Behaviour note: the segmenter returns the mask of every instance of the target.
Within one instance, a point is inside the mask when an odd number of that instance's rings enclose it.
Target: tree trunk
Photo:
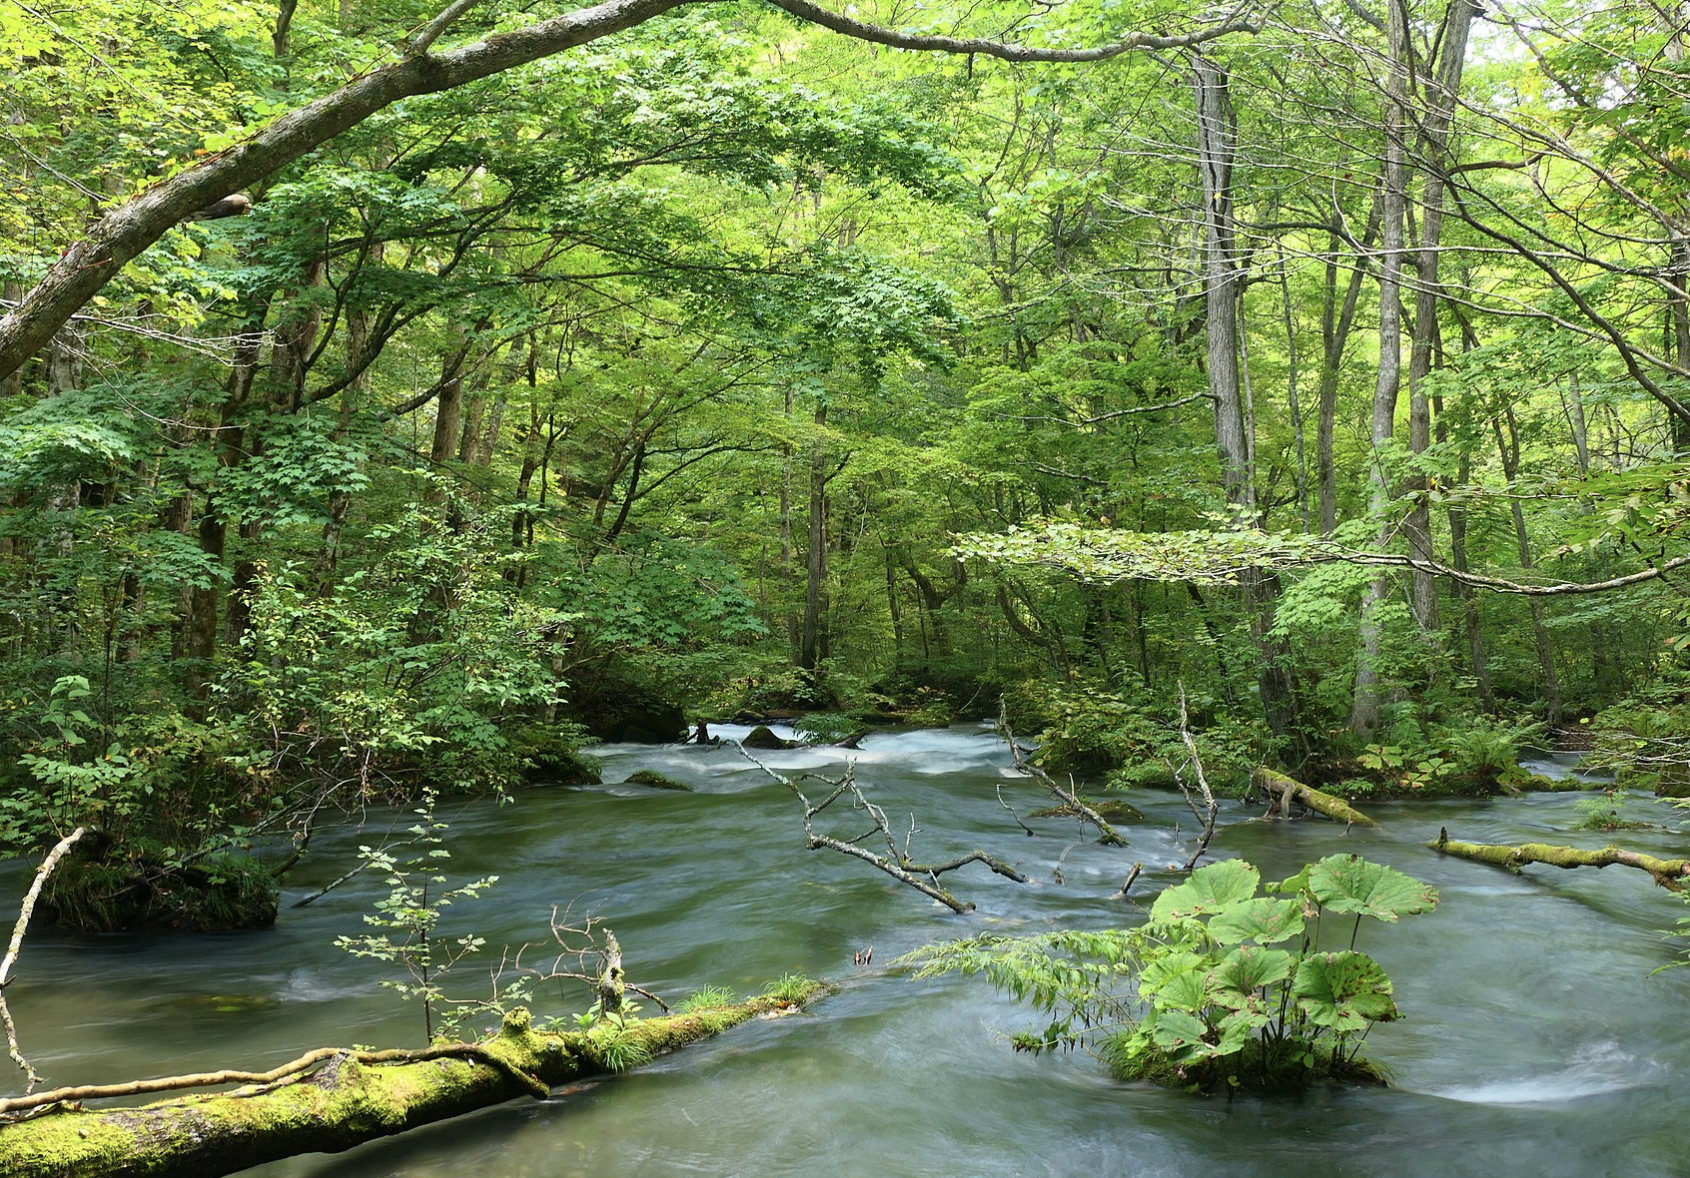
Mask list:
[[[1535,644],[1540,666],[1545,699],[1546,719],[1551,728],[1559,727],[1562,721],[1562,703],[1553,649],[1546,626],[1544,606],[1541,598],[1533,596],[1529,601]],[[1521,450],[1517,424],[1512,406],[1507,406],[1500,420],[1494,417],[1492,422],[1505,474],[1511,489],[1518,474]],[[1510,495],[1511,513],[1522,568],[1530,569],[1534,566],[1531,544],[1518,495]],[[1503,432],[1504,422],[1507,427],[1506,438]]]
[[[1436,334],[1444,187],[1450,128],[1461,85],[1470,27],[1475,11],[1474,0],[1451,0],[1444,28],[1437,86],[1430,98],[1421,131],[1426,161],[1420,241],[1416,256],[1417,288],[1409,370],[1410,402],[1409,428],[1411,452],[1422,455],[1431,443],[1431,406],[1425,383],[1432,369],[1432,345]],[[1409,489],[1417,494],[1404,528],[1412,558],[1428,562],[1434,560],[1427,476],[1418,472],[1410,478]],[[1423,632],[1438,631],[1437,590],[1431,573],[1414,569],[1410,579],[1412,608]]]
[[[1379,826],[1377,821],[1357,810],[1341,799],[1315,789],[1282,773],[1261,766],[1252,773],[1251,786],[1269,795],[1281,816],[1289,817],[1292,805],[1299,804],[1344,825]]]
[[[1361,290],[1367,269],[1363,259],[1377,238],[1383,203],[1376,199],[1372,203],[1366,228],[1354,264],[1350,270],[1341,305],[1338,299],[1339,256],[1342,239],[1335,226],[1331,233],[1325,271],[1325,295],[1322,317],[1322,364],[1318,394],[1318,414],[1316,452],[1317,487],[1321,535],[1331,535],[1336,525],[1336,472],[1334,449],[1337,398],[1342,361],[1355,321]]]
[[[1207,363],[1223,485],[1234,527],[1253,527],[1259,524],[1255,489],[1253,439],[1241,368],[1241,335],[1239,311],[1239,261],[1232,212],[1236,119],[1230,103],[1228,74],[1214,61],[1201,55],[1192,56],[1198,123],[1198,158],[1205,203],[1204,277],[1207,327]],[[1295,709],[1289,677],[1283,666],[1283,652],[1269,637],[1278,582],[1266,571],[1253,568],[1242,571],[1239,578],[1248,625],[1258,650],[1258,689],[1267,722],[1276,735],[1285,735],[1294,725]]]
[[[1401,381],[1401,273],[1406,205],[1406,142],[1408,70],[1406,17],[1402,5],[1394,3],[1389,5],[1389,71],[1385,111],[1385,168],[1382,194],[1379,359],[1372,413],[1370,471],[1372,509],[1381,519],[1380,548],[1388,543],[1391,529],[1382,518],[1391,495],[1383,451],[1393,437],[1395,412]],[[1384,687],[1380,667],[1382,640],[1378,611],[1388,594],[1389,582],[1383,576],[1369,583],[1361,605],[1361,642],[1349,728],[1359,736],[1370,736],[1380,722]]]
[[[827,484],[830,477],[827,473],[828,454],[821,435],[826,426],[827,406],[821,403],[815,410],[814,421],[819,433],[811,449],[806,566],[806,596],[798,666],[812,671],[827,659],[827,637],[824,631],[824,618],[828,604],[826,581],[828,574]]]
[[[1498,865],[1517,873],[1525,864],[1538,863],[1569,869],[1582,866],[1626,865],[1649,873],[1657,884],[1671,891],[1685,891],[1684,879],[1690,875],[1690,859],[1663,860],[1651,855],[1610,846],[1597,850],[1587,850],[1567,846],[1531,843],[1515,846],[1468,843],[1450,839],[1442,828],[1438,838],[1426,845],[1442,853]]]

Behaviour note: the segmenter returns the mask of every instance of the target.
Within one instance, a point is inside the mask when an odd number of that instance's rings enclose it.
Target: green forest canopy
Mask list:
[[[0,371],[0,750],[0,843],[35,850],[80,822],[165,864],[348,792],[496,786],[566,757],[585,732],[678,736],[683,721],[794,707],[942,716],[1004,695],[1077,763],[1132,761],[1184,682],[1198,723],[1244,760],[1312,759],[1336,777],[1482,715],[1561,724],[1604,714],[1639,731],[1681,701],[1687,629],[1678,583],[1690,445],[1690,224],[1685,21],[1646,6],[1293,3],[1196,15],[1174,3],[1070,3],[1019,12],[619,0],[595,8],[286,0],[277,8],[106,0],[56,8],[0,0]]]

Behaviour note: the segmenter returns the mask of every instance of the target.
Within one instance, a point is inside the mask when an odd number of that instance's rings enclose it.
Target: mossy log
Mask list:
[[[442,1044],[417,1052],[319,1051],[302,1058],[316,1070],[221,1094],[183,1096],[137,1108],[83,1109],[87,1091],[26,1120],[0,1121],[0,1178],[215,1178],[270,1161],[310,1152],[334,1152],[526,1095],[542,1098],[558,1085],[616,1070],[609,1057],[657,1056],[757,1017],[791,1013],[824,991],[819,985],[802,992],[629,1023],[619,1032],[540,1033],[533,1028],[527,1010],[512,1011],[497,1034],[477,1044]],[[224,1073],[222,1083],[242,1076]]]
[[[1539,863],[1566,869],[1587,866],[1600,868],[1611,865],[1629,866],[1648,872],[1658,885],[1675,892],[1685,891],[1685,879],[1690,878],[1690,859],[1661,859],[1644,853],[1624,850],[1611,845],[1597,850],[1588,850],[1562,845],[1530,843],[1515,846],[1471,843],[1449,839],[1446,829],[1440,828],[1439,837],[1426,845],[1443,853],[1497,865],[1518,873],[1526,864]]]
[[[1378,827],[1379,823],[1338,798],[1308,786],[1284,774],[1265,767],[1258,767],[1252,775],[1252,786],[1266,792],[1282,814],[1289,815],[1292,802],[1296,802],[1335,821],[1350,825]]]

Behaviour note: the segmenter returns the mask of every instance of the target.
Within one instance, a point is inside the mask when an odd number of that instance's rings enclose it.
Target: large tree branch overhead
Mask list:
[[[406,97],[445,91],[631,28],[675,8],[708,0],[608,0],[600,4],[438,54],[419,53],[359,77],[320,99],[286,115],[243,142],[155,186],[102,217],[81,240],[71,245],[32,290],[0,322],[0,381],[17,370],[130,261],[178,223],[229,194],[265,178],[386,107]],[[1109,45],[1080,49],[1040,48],[979,39],[905,33],[841,16],[803,0],[773,0],[796,17],[853,37],[911,50],[984,55],[1020,62],[1077,62],[1101,60],[1136,49],[1165,49],[1201,43],[1236,32],[1255,32],[1258,27],[1239,12],[1195,32],[1173,35],[1133,34]],[[467,5],[453,4],[428,30],[437,36],[449,22],[445,17]],[[417,41],[424,48],[433,38],[426,34]]]

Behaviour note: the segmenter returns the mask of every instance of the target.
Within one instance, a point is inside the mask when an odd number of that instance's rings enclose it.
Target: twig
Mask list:
[[[1002,793],[1001,783],[996,786],[996,794],[1000,805],[1009,812],[1018,826],[1030,837],[1035,836],[1035,831],[1026,825],[1019,815],[1004,799]]]
[[[1072,786],[1066,791],[1044,770],[1026,760],[1009,724],[1004,700],[1001,696],[998,723],[1000,733],[1007,742],[1017,769],[1041,782],[1063,804],[1070,807],[1099,830],[1101,843],[1112,846],[1127,846],[1127,841],[1097,811],[1081,800]]]
[[[1078,843],[1070,842],[1062,851],[1052,873],[1053,881],[1060,886],[1065,883],[1062,867],[1067,855]]]
[[[0,1018],[6,1033],[9,1058],[26,1074],[26,1094],[33,1091],[42,1079],[20,1050],[14,1021],[4,996],[4,989],[12,979],[12,969],[21,950],[21,945],[35,906],[46,881],[65,854],[83,836],[86,828],[79,826],[52,848],[39,868],[25,897],[4,959],[0,959]]]
[[[476,4],[480,0],[456,0],[430,22],[405,49],[405,57],[415,57],[425,54],[432,44],[462,15]]]
[[[358,865],[315,892],[293,903],[290,907],[295,908],[302,908],[309,905],[353,878],[367,867],[372,860],[363,860]]]

